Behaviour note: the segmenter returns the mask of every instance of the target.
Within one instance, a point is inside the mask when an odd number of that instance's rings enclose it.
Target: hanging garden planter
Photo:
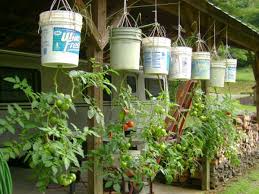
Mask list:
[[[218,55],[216,47],[216,25],[214,20],[214,43],[212,53],[211,70],[210,72],[211,76],[209,82],[209,86],[214,87],[224,87],[225,75],[226,64],[226,60],[224,58],[220,58]]]
[[[169,79],[172,80],[189,80],[191,79],[191,75],[192,57],[192,48],[188,47],[180,46],[182,47],[177,46],[179,47],[172,47],[172,62],[170,68],[169,75]]]
[[[199,31],[197,35],[197,37],[198,37],[196,42],[197,44],[197,51],[192,53],[192,73],[191,78],[195,80],[209,80],[210,78],[210,69],[211,57],[210,52],[205,51],[208,50],[209,50],[207,46],[205,41],[201,39],[200,24],[200,11],[199,14]]]
[[[117,27],[112,29],[110,35],[110,63],[112,67],[116,70],[137,71],[139,70],[140,56],[140,52],[142,37],[142,33],[141,29],[137,28],[137,23],[133,18],[127,11],[127,2],[128,1],[124,0],[124,13]],[[129,18],[133,19],[135,27],[132,27]]]
[[[218,59],[216,60],[212,60],[211,65],[211,75],[209,83],[210,86],[215,87],[224,87],[225,76],[226,62],[224,59]]]
[[[113,28],[111,32],[110,53],[110,63],[112,67],[116,70],[121,70],[134,71],[139,70],[140,54],[140,50],[142,37],[141,36],[142,32],[139,28],[129,27],[119,27],[117,28]]]
[[[41,31],[41,62],[43,66],[51,67],[55,68],[59,67],[66,68],[72,68],[78,66],[79,59],[80,43],[81,39],[80,37],[82,25],[82,16],[78,13],[73,12],[69,5],[67,1],[63,0],[59,0],[57,9],[58,9],[61,1],[66,9],[67,10],[52,10],[55,5],[58,1],[53,1],[50,11],[45,11],[40,14],[40,19],[39,24]]]
[[[225,78],[225,82],[232,82],[232,83],[236,82],[236,73],[237,63],[237,59],[226,59],[226,63]]]
[[[232,83],[236,82],[236,73],[237,63],[237,59],[233,59],[229,51],[228,40],[228,26],[226,29],[226,47],[225,54],[227,59],[226,60],[226,65],[225,78],[225,82],[232,82]]]
[[[173,46],[171,50],[171,59],[172,57],[171,64],[169,70],[169,80],[190,80],[191,78],[192,57],[192,49],[191,47],[187,47],[181,35],[181,28],[182,30],[180,23],[180,2],[179,0],[178,15],[179,19],[178,23],[178,36],[177,40],[173,43]]]
[[[155,1],[155,9],[154,11],[155,15],[154,19],[154,23],[152,24],[147,25],[147,26],[151,26],[153,27],[149,37],[144,38],[142,42],[143,52],[143,61],[144,73],[147,74],[157,74],[168,75],[169,71],[169,67],[171,59],[171,40],[168,38],[166,38],[166,33],[165,28],[158,23],[157,12],[157,1]]]
[[[195,80],[209,80],[210,78],[210,67],[211,63],[210,58],[210,53],[208,52],[193,52],[192,57],[192,73],[191,78]]]
[[[143,47],[143,59],[144,73],[147,74],[163,74],[168,75],[170,62],[171,58],[171,41],[169,38],[161,37],[147,37],[149,38],[144,38],[142,43]]]

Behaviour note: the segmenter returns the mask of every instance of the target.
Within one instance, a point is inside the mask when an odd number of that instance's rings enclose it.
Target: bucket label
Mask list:
[[[225,77],[226,81],[235,81],[236,79],[236,67],[227,67],[226,70],[226,76]]]
[[[79,54],[80,48],[80,40],[81,40],[80,36],[80,32],[73,29],[62,28],[58,27],[54,27],[53,32],[53,45],[52,47],[53,51],[70,52],[70,53]]]
[[[157,49],[151,48],[145,48],[144,51],[144,67],[146,68],[163,69],[168,70],[170,62],[170,52],[165,48],[155,48]]]
[[[191,76],[197,76],[202,78],[206,78],[210,76],[210,60],[200,59],[193,59],[192,62],[192,73],[193,75]]]

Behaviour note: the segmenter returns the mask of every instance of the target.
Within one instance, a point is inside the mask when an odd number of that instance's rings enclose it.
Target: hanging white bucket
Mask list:
[[[192,58],[192,48],[188,47],[173,47],[172,50],[172,59],[171,64],[169,70],[169,80],[190,80],[191,78],[191,70],[192,62],[191,64]]]
[[[232,83],[236,82],[236,73],[237,63],[237,59],[226,59],[226,65],[225,78],[225,82],[234,82]]]
[[[121,27],[117,28],[113,28],[111,33],[110,52],[110,63],[112,67],[116,70],[120,70],[137,71],[139,70],[140,55],[140,51],[141,41],[142,40],[141,35],[142,31],[140,29],[131,27]]]
[[[41,31],[41,62],[43,66],[52,67],[56,68],[59,67],[66,68],[70,68],[77,67],[79,61],[80,41],[80,37],[82,25],[82,16],[79,14],[71,11],[57,10],[49,11],[40,13],[40,19],[39,23]]]
[[[193,52],[192,55],[192,73],[191,78],[197,80],[209,80],[210,78],[210,53],[208,52]]]
[[[164,74],[168,75],[170,62],[171,58],[171,41],[169,38],[161,37],[147,37],[149,38],[144,38],[142,42],[143,50],[143,59],[144,73],[147,74]]]
[[[226,61],[224,60],[215,60],[217,61],[212,61],[211,64],[211,77],[209,83],[210,86],[215,87],[224,87],[225,73],[226,65]]]

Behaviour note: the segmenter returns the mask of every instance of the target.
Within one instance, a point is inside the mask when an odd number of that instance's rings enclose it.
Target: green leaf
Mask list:
[[[15,115],[15,112],[12,106],[10,105],[8,105],[8,113],[12,115]]]
[[[110,188],[113,184],[113,182],[111,181],[107,181],[105,184],[105,188]]]
[[[63,159],[64,165],[66,170],[68,170],[68,169],[70,165],[70,160],[68,158],[64,157]]]
[[[117,192],[120,192],[121,188],[121,186],[117,183],[113,185],[113,189]]]
[[[0,125],[5,125],[6,124],[6,120],[2,119],[0,119]]]
[[[32,143],[28,142],[23,146],[23,151],[27,151],[27,150],[31,149],[31,144]]]
[[[91,107],[90,108],[88,111],[88,118],[91,119],[93,118],[96,113],[94,109]]]
[[[16,80],[14,78],[10,77],[8,77],[4,78],[5,81],[13,83],[16,83]]]

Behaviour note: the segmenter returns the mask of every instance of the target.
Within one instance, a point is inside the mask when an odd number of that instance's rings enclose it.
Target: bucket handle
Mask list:
[[[65,8],[66,11],[72,11],[72,9],[69,4],[67,0],[53,0],[52,4],[51,5],[50,10],[51,12],[54,8],[56,4],[57,5],[56,10],[62,10],[60,9]]]

